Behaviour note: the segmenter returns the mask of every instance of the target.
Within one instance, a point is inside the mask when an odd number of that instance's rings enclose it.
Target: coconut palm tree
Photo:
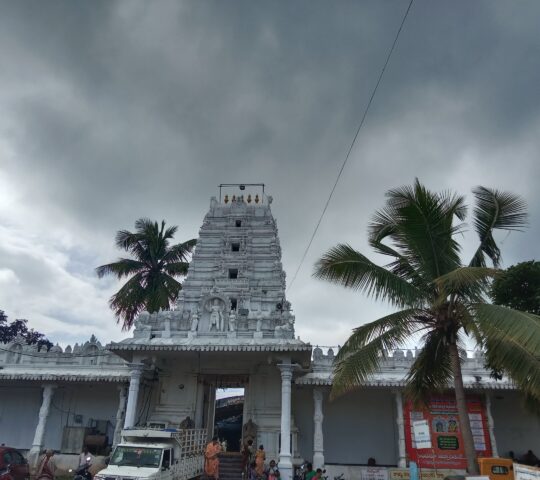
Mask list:
[[[135,222],[135,232],[121,230],[117,232],[115,242],[117,247],[130,253],[133,258],[121,258],[115,262],[96,267],[97,276],[101,278],[106,275],[114,275],[119,279],[130,277],[118,292],[111,297],[109,303],[119,322],[123,322],[123,329],[129,329],[140,312],[145,310],[150,313],[169,308],[171,302],[175,301],[182,287],[181,283],[174,278],[187,275],[189,256],[196,243],[195,239],[171,246],[170,242],[179,227],[174,226],[165,228],[165,221],[161,221],[161,225],[143,217]]]
[[[467,210],[464,197],[449,193],[432,193],[416,180],[415,184],[388,191],[386,205],[375,214],[369,226],[368,242],[376,253],[390,258],[390,262],[381,267],[348,245],[340,244],[329,250],[316,264],[314,275],[319,278],[364,292],[374,298],[389,302],[397,311],[355,329],[336,357],[332,395],[336,396],[361,385],[376,371],[385,354],[421,336],[423,347],[415,359],[406,379],[406,396],[417,404],[426,402],[430,394],[447,389],[453,383],[469,473],[477,472],[476,455],[468,416],[460,362],[466,357],[463,348],[466,337],[483,350],[491,367],[504,372],[523,390],[528,398],[540,400],[540,317],[486,302],[490,280],[498,274],[501,254],[494,237],[495,230],[521,230],[526,223],[526,207],[523,200],[512,194],[482,187],[473,189],[476,204],[472,216],[472,223],[479,239],[479,244],[470,263],[462,263],[460,246]]]

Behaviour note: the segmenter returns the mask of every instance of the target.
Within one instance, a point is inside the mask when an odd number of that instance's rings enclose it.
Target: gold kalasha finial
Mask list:
[[[229,201],[229,197],[227,193],[224,198],[224,202],[226,205]]]

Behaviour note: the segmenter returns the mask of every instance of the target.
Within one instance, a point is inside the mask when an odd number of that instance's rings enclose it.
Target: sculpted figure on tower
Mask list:
[[[214,326],[217,331],[224,331],[224,320],[222,312],[223,307],[220,302],[217,298],[215,298],[209,308],[210,312],[210,331]]]

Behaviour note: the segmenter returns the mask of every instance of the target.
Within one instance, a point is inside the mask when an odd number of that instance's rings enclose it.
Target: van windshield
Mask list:
[[[162,449],[158,448],[149,448],[130,446],[117,446],[110,460],[110,465],[144,467],[152,467],[157,468],[159,467],[162,453]]]

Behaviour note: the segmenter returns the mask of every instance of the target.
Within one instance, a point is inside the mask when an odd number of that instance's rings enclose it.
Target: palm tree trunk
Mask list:
[[[449,348],[452,369],[454,380],[454,384],[456,404],[460,421],[460,429],[467,461],[467,470],[469,474],[474,475],[480,474],[476,458],[476,453],[467,409],[467,405],[463,383],[460,359],[457,344],[453,342]]]

